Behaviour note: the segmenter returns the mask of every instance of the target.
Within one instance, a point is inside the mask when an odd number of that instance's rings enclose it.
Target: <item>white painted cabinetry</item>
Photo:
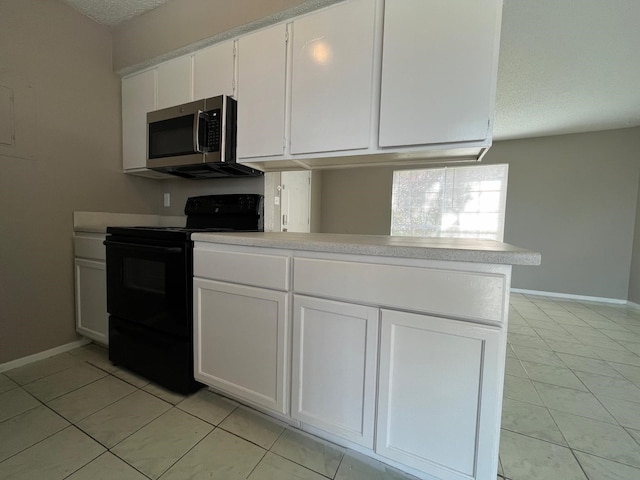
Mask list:
[[[385,147],[482,141],[491,138],[490,123],[493,119],[495,87],[495,73],[498,57],[497,39],[501,20],[501,0],[454,1],[448,0],[385,0],[379,145]]]
[[[239,159],[247,159],[257,157],[280,156],[284,153],[285,139],[285,87],[287,44],[287,25],[280,24],[242,37],[238,41],[237,51],[238,65],[237,97],[238,103],[238,141],[237,150]]]
[[[187,103],[193,100],[193,94],[192,55],[186,55],[159,64],[157,68],[157,109],[161,109]]]
[[[234,96],[234,90],[235,73],[234,50],[234,42],[228,41],[197,51],[194,55],[194,88],[193,99],[196,100],[221,95]]]
[[[368,448],[373,448],[375,408],[378,335],[378,312],[377,308],[296,295],[294,299],[292,394],[292,405],[291,414],[293,418]]]
[[[108,345],[108,316],[106,302],[106,265],[104,241],[106,235],[100,234],[79,234],[74,237],[74,247],[75,257],[74,261],[75,277],[75,299],[76,329],[78,333],[97,342]]]
[[[495,479],[498,445],[493,439],[498,437],[501,404],[500,389],[502,374],[504,333],[498,328],[471,324],[450,319],[383,309],[381,315],[381,336],[376,453],[400,462],[441,479]]]
[[[293,21],[293,35],[291,95],[291,141],[290,150],[292,154],[300,154],[343,150],[366,149],[369,145],[374,77],[373,66],[374,60],[375,0],[352,0]]]
[[[235,396],[255,406],[267,409],[280,414],[288,414],[289,370],[289,296],[288,290],[289,261],[287,257],[256,252],[233,252],[223,248],[197,248],[194,252],[194,349],[195,360],[194,373],[196,379],[210,386]]]

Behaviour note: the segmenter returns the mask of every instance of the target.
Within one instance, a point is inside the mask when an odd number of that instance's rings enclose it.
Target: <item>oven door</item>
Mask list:
[[[106,249],[107,281],[107,310],[111,315],[127,321],[165,333],[186,337],[191,335],[192,315],[191,286],[192,268],[192,250],[190,241],[178,242],[169,242],[112,236],[105,241]]]

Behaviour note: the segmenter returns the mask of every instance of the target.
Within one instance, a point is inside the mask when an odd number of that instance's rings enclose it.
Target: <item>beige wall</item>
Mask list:
[[[161,211],[161,190],[158,182],[125,176],[121,172],[120,82],[112,67],[112,38],[110,32],[60,2],[51,0],[0,1],[0,83],[11,83],[19,89],[29,89],[34,95],[35,111],[30,113],[29,133],[33,155],[31,160],[0,155],[0,363],[52,348],[75,340],[72,233],[72,211],[85,210],[156,213]],[[24,113],[25,106],[16,98],[16,114]]]
[[[629,285],[640,168],[640,127],[591,133],[496,142],[482,163],[509,163],[509,179],[505,231],[505,242],[542,252],[542,267],[514,267],[513,286],[517,288],[620,299],[626,299]],[[388,234],[390,227],[392,168],[373,168],[353,170],[338,170],[324,173],[321,229],[326,232]],[[640,264],[640,240],[636,239],[636,263]],[[635,279],[640,278],[640,265],[635,265]]]
[[[149,60],[166,58],[169,53],[185,49],[194,44],[205,45],[211,41],[227,38],[336,2],[338,0],[271,0],[267,1],[245,0],[181,0],[170,2],[141,16],[136,17],[116,28],[114,32],[114,70],[126,72],[146,65]]]

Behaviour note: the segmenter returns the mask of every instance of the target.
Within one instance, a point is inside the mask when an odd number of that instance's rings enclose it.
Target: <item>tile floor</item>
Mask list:
[[[204,389],[188,397],[171,393],[127,371],[111,366],[103,347],[88,346],[0,374],[0,479],[136,480],[155,479],[334,479],[338,480],[405,479],[412,478],[351,451],[309,437]],[[507,357],[499,472],[498,479],[523,480],[546,479],[579,480],[640,480],[640,311],[630,307],[572,301],[512,294]]]

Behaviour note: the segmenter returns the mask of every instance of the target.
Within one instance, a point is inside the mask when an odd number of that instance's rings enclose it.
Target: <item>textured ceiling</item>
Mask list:
[[[498,140],[629,127],[640,125],[640,11],[640,0],[504,0],[503,19],[498,78],[494,138]],[[163,4],[170,0],[62,0],[96,21],[111,27]]]
[[[99,23],[109,27],[113,27],[124,21],[153,9],[171,0],[61,0],[77,10]]]

